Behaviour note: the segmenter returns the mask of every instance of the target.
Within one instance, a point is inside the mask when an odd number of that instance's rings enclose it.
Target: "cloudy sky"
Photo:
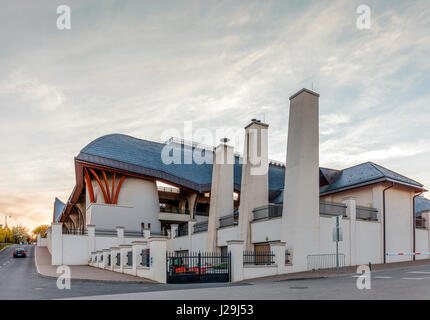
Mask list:
[[[192,120],[194,129],[204,128],[214,131],[222,127],[243,128],[252,117],[264,120],[270,125],[270,158],[285,162],[289,96],[304,86],[320,93],[320,165],[339,169],[370,160],[417,180],[430,187],[430,15],[430,1],[271,1],[140,1],[64,1],[28,1],[0,0],[0,225],[5,214],[14,216],[10,221],[31,227],[51,221],[54,196],[66,201],[74,185],[74,156],[93,139],[108,133],[122,133],[146,139],[161,140],[165,128],[182,130],[184,121]],[[71,30],[57,30],[57,6],[62,4],[70,5],[72,19]],[[366,3],[371,9],[371,30],[361,30],[356,27],[357,7]]]

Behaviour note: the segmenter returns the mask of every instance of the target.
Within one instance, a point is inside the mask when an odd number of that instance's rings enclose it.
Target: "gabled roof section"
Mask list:
[[[417,196],[419,197],[415,197],[415,215],[417,216],[421,216],[422,212],[430,210],[430,200],[425,198],[426,197]]]
[[[372,162],[367,162],[342,170],[335,180],[330,184],[319,189],[321,194],[325,194],[340,191],[340,190],[381,181],[391,181],[414,187],[418,189],[423,189],[423,185],[416,181],[399,174],[391,170],[385,168]]]
[[[65,203],[64,203],[56,197],[54,203],[54,222],[58,222],[65,207]]]

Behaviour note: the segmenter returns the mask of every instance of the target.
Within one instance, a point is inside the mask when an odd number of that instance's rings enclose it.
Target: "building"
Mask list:
[[[318,115],[318,94],[303,88],[291,98],[287,159],[286,164],[268,160],[267,147],[269,142],[267,136],[268,125],[254,119],[245,127],[245,149],[242,155],[235,154],[225,140],[215,148],[200,146],[181,140],[171,139],[164,144],[119,134],[102,136],[85,146],[75,158],[76,184],[66,204],[55,198],[54,211],[54,222],[60,222],[63,234],[83,234],[88,226],[95,226],[96,232],[109,232],[121,226],[126,234],[135,235],[146,232],[167,237],[167,250],[176,252],[207,251],[227,252],[230,240],[243,241],[243,250],[258,251],[271,250],[273,244],[281,243],[287,250],[285,273],[309,269],[309,256],[334,254],[335,250],[332,234],[334,216],[342,215],[343,240],[339,247],[347,265],[391,262],[415,259],[416,255],[395,255],[400,253],[429,252],[430,242],[428,228],[430,201],[421,196],[426,190],[421,183],[372,162],[363,163],[344,169],[319,168]],[[161,158],[166,147],[182,159],[195,151],[210,162],[199,164],[193,159],[191,163],[165,164]],[[212,165],[213,159],[230,154],[232,161]],[[255,173],[258,168],[252,164],[257,156],[262,166],[267,165],[266,171]],[[101,245],[88,252],[106,248]],[[257,144],[249,143],[256,138]]]

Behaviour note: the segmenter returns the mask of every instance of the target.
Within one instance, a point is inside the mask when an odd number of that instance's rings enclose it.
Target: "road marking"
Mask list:
[[[390,279],[393,277],[389,276],[375,276],[375,279]]]
[[[421,280],[430,279],[430,277],[418,278],[413,278],[405,277],[400,279],[409,280]]]
[[[406,273],[419,274],[430,274],[430,271],[411,271],[409,272]]]

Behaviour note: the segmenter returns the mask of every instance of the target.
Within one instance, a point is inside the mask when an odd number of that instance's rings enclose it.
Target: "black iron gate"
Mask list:
[[[206,252],[190,253],[181,253],[167,252],[166,257],[167,283],[181,283],[204,282],[230,282],[231,266],[231,253],[225,253],[223,254]]]

